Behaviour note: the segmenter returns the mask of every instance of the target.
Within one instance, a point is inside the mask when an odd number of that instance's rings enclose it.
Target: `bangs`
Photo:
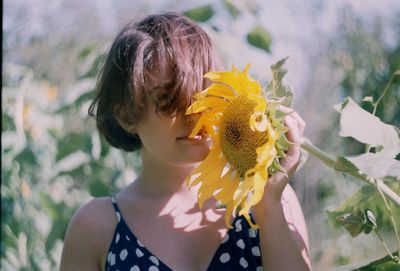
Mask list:
[[[149,102],[154,102],[157,112],[167,115],[174,115],[180,112],[184,112],[192,102],[193,94],[204,89],[207,83],[204,74],[221,66],[216,60],[218,59],[212,47],[210,38],[203,30],[188,19],[182,20],[182,16],[176,19],[172,18],[167,22],[156,22],[161,18],[150,18],[148,20],[155,20],[152,22],[141,22],[145,27],[152,26],[152,29],[142,29],[153,37],[153,41],[144,52],[143,58],[138,57],[135,62],[142,62],[142,65],[135,65],[134,72],[143,72],[143,74],[135,74],[133,77],[133,95],[141,100],[141,104]],[[173,17],[174,13],[169,15]]]

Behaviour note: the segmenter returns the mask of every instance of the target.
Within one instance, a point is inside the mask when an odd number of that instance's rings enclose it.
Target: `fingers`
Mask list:
[[[284,120],[285,125],[289,128],[288,132],[285,134],[288,140],[293,143],[286,152],[286,157],[281,160],[281,166],[287,173],[290,177],[295,171],[300,161],[300,146],[302,138],[305,128],[305,123],[303,119],[292,109],[287,107],[281,106],[279,110],[287,114]]]
[[[290,178],[296,170],[300,162],[300,146],[301,140],[305,127],[305,123],[303,119],[292,109],[284,106],[280,106],[279,110],[286,114],[284,121],[285,126],[287,126],[288,130],[286,134],[286,138],[293,143],[286,152],[286,156],[280,161],[282,172],[277,172],[272,176],[268,180],[266,187],[266,197],[271,199],[280,200],[282,193],[288,182]]]
[[[287,107],[280,105],[282,106],[279,106],[278,110],[287,114],[287,116],[293,117],[297,122],[297,124],[299,128],[300,134],[303,135],[305,128],[306,124],[305,122],[298,114],[294,109]]]
[[[281,160],[281,165],[290,177],[294,172],[299,164],[300,158],[300,145],[301,137],[300,128],[297,121],[294,117],[288,116],[285,119],[285,124],[289,129],[286,136],[289,141],[293,143],[286,152],[285,158]]]

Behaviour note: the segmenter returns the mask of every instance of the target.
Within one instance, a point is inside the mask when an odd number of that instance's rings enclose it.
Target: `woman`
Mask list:
[[[117,36],[109,52],[98,81],[97,96],[90,109],[91,114],[96,116],[98,128],[112,146],[128,151],[140,150],[143,164],[142,171],[136,180],[112,197],[95,198],[79,209],[70,222],[67,232],[61,262],[61,270],[263,270],[310,270],[307,232],[301,208],[294,192],[288,184],[288,176],[279,173],[270,178],[265,188],[264,197],[252,210],[251,216],[259,226],[259,231],[252,230],[244,217],[232,218],[232,229],[228,229],[224,221],[224,210],[216,208],[216,201],[208,200],[201,210],[198,205],[196,190],[187,188],[184,181],[188,175],[208,154],[211,142],[205,137],[188,138],[199,115],[185,116],[185,111],[191,103],[193,94],[205,88],[208,83],[203,76],[207,72],[223,69],[208,36],[201,28],[187,18],[175,13],[165,13],[146,17],[142,20],[128,24]],[[287,151],[287,156],[281,163],[290,176],[298,165],[300,153],[298,145],[305,126],[304,121],[293,111],[286,117],[285,122],[289,129],[286,137],[296,144]]]

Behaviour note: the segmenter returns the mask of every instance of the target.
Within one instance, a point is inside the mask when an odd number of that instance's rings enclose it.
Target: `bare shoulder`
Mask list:
[[[289,227],[296,237],[298,243],[303,247],[309,250],[309,245],[307,228],[302,208],[299,201],[297,196],[293,188],[288,184],[283,192],[282,196],[282,200],[281,200],[286,220],[287,220]]]
[[[109,197],[94,198],[80,208],[76,212],[69,223],[65,238],[61,262],[61,270],[102,270],[107,250],[112,238],[117,221],[111,201]]]

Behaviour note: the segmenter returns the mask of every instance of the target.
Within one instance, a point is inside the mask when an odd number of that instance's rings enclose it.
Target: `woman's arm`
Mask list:
[[[108,198],[100,198],[92,200],[79,209],[75,214],[71,220],[68,227],[65,238],[60,267],[60,271],[91,270],[103,270],[106,250],[112,239],[112,230],[116,223],[116,219],[113,212],[111,202]]]
[[[260,230],[260,240],[263,264],[267,270],[311,270],[311,263],[309,255],[308,239],[306,226],[302,210],[296,195],[288,183],[289,176],[293,174],[297,167],[300,159],[300,150],[299,143],[304,130],[305,124],[303,120],[298,116],[296,112],[291,112],[285,119],[285,123],[289,129],[286,137],[295,144],[287,151],[287,157],[281,161],[281,165],[287,171],[288,176],[282,173],[278,173],[269,179],[265,189],[264,196],[260,203],[253,207],[253,213]]]

